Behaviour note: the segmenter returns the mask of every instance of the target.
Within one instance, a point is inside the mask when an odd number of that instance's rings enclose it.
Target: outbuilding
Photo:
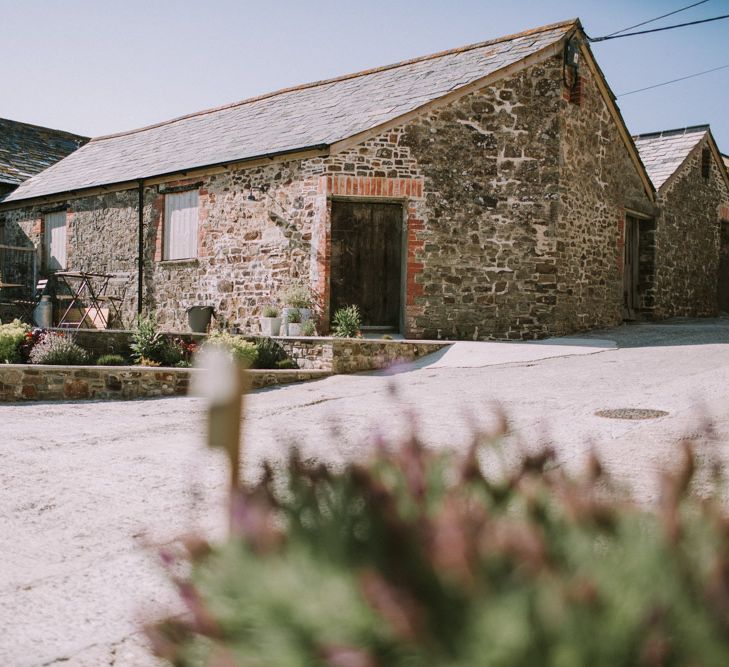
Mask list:
[[[258,317],[288,283],[303,279],[315,294],[320,331],[326,332],[335,309],[353,303],[359,306],[367,328],[416,338],[529,339],[618,324],[625,313],[625,231],[629,220],[655,218],[654,189],[578,20],[572,20],[433,55],[273,93],[131,131],[97,138],[20,186],[0,203],[0,217],[8,237],[42,247],[44,271],[64,268],[113,273],[128,281],[124,309],[127,325],[137,312],[154,312],[165,329],[182,329],[187,306],[213,305],[218,318],[243,331],[257,332]]]

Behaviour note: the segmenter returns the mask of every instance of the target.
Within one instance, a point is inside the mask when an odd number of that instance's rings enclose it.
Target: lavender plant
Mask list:
[[[506,422],[498,433],[477,435],[465,456],[428,451],[414,434],[397,446],[381,445],[369,463],[352,463],[336,470],[302,460],[294,450],[282,476],[267,466],[260,482],[235,492],[232,503],[232,535],[228,541],[214,546],[198,538],[187,538],[163,556],[189,614],[170,618],[149,629],[156,654],[176,665],[376,667],[436,666],[489,667],[588,665],[599,667],[729,664],[729,516],[717,500],[695,498],[689,491],[695,459],[687,442],[677,453],[682,462],[676,471],[663,473],[660,507],[654,513],[633,502],[615,486],[594,456],[585,475],[572,477],[556,466],[550,448],[526,457],[499,476],[484,475],[479,462],[483,447],[495,446]],[[188,563],[190,576],[180,575],[179,559]]]
[[[89,363],[90,357],[88,353],[75,342],[73,337],[63,333],[51,332],[43,332],[29,353],[29,361],[34,364],[57,365],[83,365]]]

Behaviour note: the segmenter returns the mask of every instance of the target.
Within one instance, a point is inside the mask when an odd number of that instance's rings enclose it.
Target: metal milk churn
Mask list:
[[[52,327],[53,305],[51,301],[51,297],[48,295],[44,295],[34,310],[33,314],[33,318],[36,325],[42,328],[47,329]]]

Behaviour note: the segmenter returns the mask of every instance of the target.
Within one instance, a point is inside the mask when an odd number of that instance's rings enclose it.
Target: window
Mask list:
[[[711,152],[709,148],[705,148],[702,150],[701,163],[701,169],[702,175],[704,179],[708,179],[710,175],[711,159]]]
[[[45,265],[48,270],[60,270],[66,268],[67,254],[66,244],[67,240],[66,215],[65,211],[57,212],[46,214],[45,219],[45,236],[44,240],[45,260]]]
[[[188,191],[180,193],[166,194],[165,199],[164,245],[164,260],[188,259],[197,257],[198,235],[198,191]]]

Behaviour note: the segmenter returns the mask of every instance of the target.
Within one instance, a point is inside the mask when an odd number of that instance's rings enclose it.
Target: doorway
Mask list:
[[[401,331],[402,274],[403,256],[403,208],[401,204],[335,200],[332,204],[331,247],[331,299],[330,310],[332,317],[339,308],[357,304],[362,316],[362,324],[365,331],[385,333]]]
[[[640,246],[639,242],[640,234],[639,220],[630,216],[626,216],[625,225],[625,236],[623,282],[623,293],[624,297],[623,310],[623,320],[635,320],[639,305],[640,252]]]
[[[720,224],[720,255],[718,281],[718,307],[720,312],[729,313],[729,221],[723,219]]]

